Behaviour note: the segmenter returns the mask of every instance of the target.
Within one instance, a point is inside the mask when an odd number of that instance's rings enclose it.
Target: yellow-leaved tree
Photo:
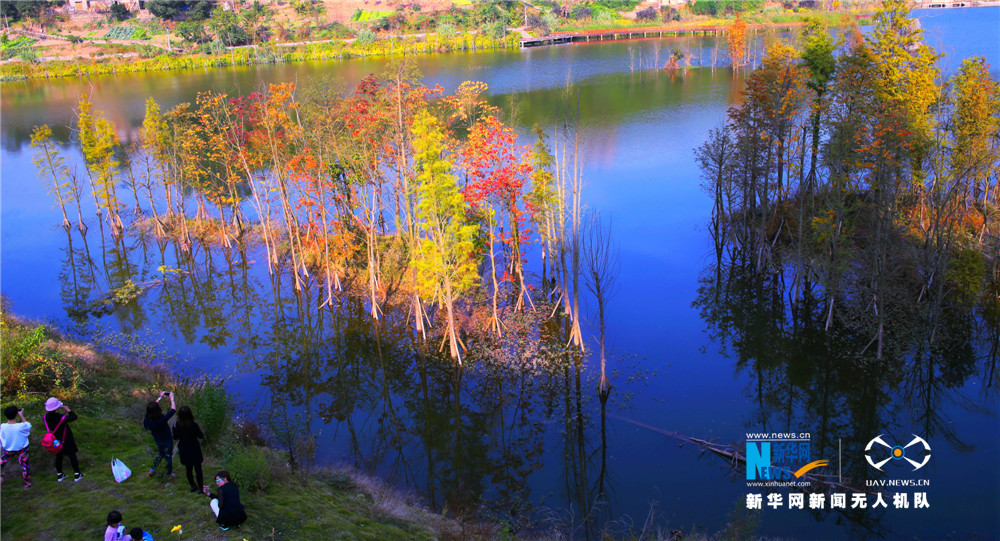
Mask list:
[[[115,235],[120,235],[124,229],[118,212],[122,205],[118,202],[116,192],[116,171],[119,164],[115,154],[119,142],[113,125],[98,111],[94,112],[92,102],[85,96],[81,96],[77,109],[79,135],[83,154],[99,214],[103,208],[107,213],[106,217]]]
[[[447,340],[450,345],[450,356],[462,365],[455,316],[455,299],[472,288],[476,282],[476,263],[472,256],[475,225],[470,225],[466,218],[466,206],[453,172],[453,164],[445,154],[446,138],[442,123],[425,110],[416,115],[411,129],[413,140],[417,186],[416,227],[421,238],[414,262],[417,272],[417,282],[422,295],[432,298],[445,308],[447,320]]]

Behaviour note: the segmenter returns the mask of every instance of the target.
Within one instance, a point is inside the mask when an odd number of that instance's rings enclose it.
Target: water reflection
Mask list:
[[[863,458],[867,439],[857,436],[883,434],[900,442],[916,432],[928,440],[945,442],[958,453],[973,451],[947,413],[951,404],[970,412],[987,413],[981,397],[968,396],[963,389],[972,381],[981,381],[991,393],[996,391],[995,369],[997,362],[996,327],[965,304],[948,304],[935,332],[920,313],[888,306],[894,315],[894,330],[879,361],[870,347],[874,330],[870,324],[846,324],[837,319],[829,330],[825,330],[829,293],[807,279],[796,299],[785,277],[797,274],[793,264],[779,266],[777,272],[758,272],[751,257],[739,250],[719,253],[717,259],[703,271],[695,304],[708,326],[713,340],[735,363],[736,369],[748,376],[746,392],[756,406],[746,417],[745,425],[755,430],[780,432],[791,427],[811,427],[812,457],[844,457],[842,484],[864,491],[868,480],[891,476],[869,467]],[[851,525],[852,537],[883,536],[891,534],[881,523],[882,513],[847,509],[843,514]],[[838,305],[848,305],[850,292],[839,292]],[[829,511],[812,510],[816,520],[824,520]]]
[[[529,477],[541,468],[553,439],[561,440],[565,493],[555,496],[580,510],[578,518],[565,524],[593,539],[611,516],[611,484],[607,480],[607,395],[599,401],[583,356],[566,348],[572,322],[538,299],[540,309],[509,316],[502,338],[470,328],[462,338],[469,348],[463,368],[452,362],[436,341],[424,342],[413,331],[407,303],[387,302],[381,320],[372,321],[364,297],[343,292],[332,305],[323,305],[324,291],[313,286],[296,293],[287,274],[270,277],[255,265],[261,249],[240,239],[229,248],[196,240],[189,253],[172,242],[158,241],[135,220],[118,238],[95,227],[85,234],[75,229],[67,231],[60,279],[62,303],[75,335],[91,335],[105,317],[128,334],[152,324],[186,344],[202,344],[233,358],[237,373],[254,374],[264,396],[256,400],[265,410],[291,408],[296,426],[270,426],[273,442],[288,448],[293,464],[345,461],[364,471],[375,472],[397,484],[418,490],[432,507],[462,514],[483,513],[516,529],[532,526],[537,519],[538,494],[532,495]],[[321,449],[317,457],[308,450]]]

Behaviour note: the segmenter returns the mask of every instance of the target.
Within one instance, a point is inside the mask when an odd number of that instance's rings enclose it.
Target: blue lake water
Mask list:
[[[449,367],[425,367],[399,346],[405,321],[374,334],[351,306],[320,321],[305,318],[288,291],[276,302],[259,255],[249,254],[245,265],[201,250],[196,273],[145,294],[136,307],[77,324],[66,316],[68,284],[85,282],[66,261],[69,242],[78,253],[85,245],[75,230],[69,237],[58,225],[59,212],[35,175],[28,139],[32,126],[47,122],[65,140],[79,93],[88,92],[126,140],[134,137],[149,95],[165,109],[195,98],[197,91],[248,92],[266,83],[296,81],[305,86],[330,75],[351,84],[386,65],[377,59],[72,80],[5,83],[1,91],[0,288],[14,312],[83,333],[124,331],[161,345],[181,372],[220,374],[253,411],[263,411],[278,397],[291,402],[317,436],[319,462],[348,462],[415,491],[436,507],[480,506],[500,516],[556,517],[549,521],[580,538],[594,529],[584,525],[582,507],[593,506],[596,482],[604,481],[597,525],[617,536],[641,527],[651,506],[663,527],[716,532],[734,509],[744,508],[748,487],[724,459],[668,432],[740,447],[748,432],[807,432],[813,435],[812,454],[852,472],[865,471],[864,445],[881,432],[896,442],[923,433],[932,448],[932,459],[919,475],[930,480],[927,508],[837,512],[766,508],[760,515],[759,535],[799,539],[887,538],[894,539],[1000,539],[1000,439],[996,389],[984,389],[985,365],[921,405],[906,383],[864,392],[864,370],[825,370],[837,379],[820,385],[823,366],[774,368],[764,356],[748,361],[707,322],[699,305],[704,273],[715,262],[707,225],[711,201],[701,187],[693,152],[738,99],[744,76],[707,65],[714,42],[709,38],[674,38],[417,58],[425,83],[453,91],[464,79],[488,82],[493,102],[503,107],[510,95],[519,99],[518,129],[525,135],[536,121],[551,129],[558,121],[552,108],[569,79],[580,92],[586,206],[610,217],[621,252],[621,275],[607,316],[613,389],[602,432],[593,358],[582,368],[578,392],[573,371],[529,381],[472,367],[460,392]],[[952,72],[963,57],[984,55],[1000,77],[1000,8],[917,11],[928,43],[944,53],[942,69]],[[100,243],[91,208],[87,250],[105,269],[119,258],[129,261],[136,282],[157,279],[159,265],[178,266],[176,254],[133,236],[120,249]],[[693,67],[674,74],[655,69],[675,46],[687,51]],[[92,277],[93,295],[107,289],[111,279]],[[583,414],[582,440],[574,439],[577,406]],[[931,411],[942,426],[927,434],[926,412]],[[589,324],[583,332],[592,345],[597,330]],[[65,151],[78,161],[79,148],[72,142]]]

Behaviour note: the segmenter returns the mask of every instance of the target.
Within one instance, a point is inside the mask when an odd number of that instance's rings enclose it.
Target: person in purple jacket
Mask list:
[[[146,414],[143,427],[151,432],[157,449],[157,455],[154,459],[152,466],[146,476],[152,478],[161,459],[166,459],[166,471],[168,480],[174,477],[172,470],[173,440],[171,429],[168,423],[169,419],[175,414],[176,408],[173,394],[169,392],[161,392],[156,401],[152,401],[147,404]],[[158,402],[165,397],[170,399],[170,409],[164,415]]]

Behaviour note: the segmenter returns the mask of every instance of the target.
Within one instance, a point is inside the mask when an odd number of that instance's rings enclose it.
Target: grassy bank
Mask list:
[[[168,52],[146,44],[108,42],[98,43],[93,40],[87,44],[104,49],[70,60],[36,61],[43,54],[29,47],[9,49],[7,56],[21,56],[22,60],[0,64],[0,82],[37,78],[89,77],[98,75],[272,64],[294,62],[340,60],[355,58],[462,51],[474,51],[517,48],[522,37],[518,31],[510,31],[502,38],[494,39],[479,26],[471,26],[478,31],[458,31],[451,22],[454,12],[439,14],[437,22],[450,30],[436,33],[428,29],[396,28],[396,32],[422,32],[405,37],[384,37],[378,40],[373,32],[361,32],[352,40],[307,41],[279,46],[267,42],[258,46],[227,50],[219,44],[217,50],[210,52],[208,46],[200,46],[186,52]],[[682,32],[693,29],[724,30],[734,22],[732,18],[697,15],[686,13],[676,21],[627,19],[619,15],[587,18],[580,20],[562,19],[550,29],[554,34],[622,30],[656,30]],[[810,20],[820,20],[830,26],[852,25],[865,12],[855,11],[787,10],[774,8],[755,12],[742,13],[742,18],[755,27],[783,26],[803,24]],[[529,33],[539,35],[536,28],[528,28]]]
[[[247,423],[231,422],[231,403],[217,384],[200,385],[179,381],[161,367],[98,351],[92,345],[70,341],[43,327],[2,314],[3,405],[18,404],[32,424],[31,445],[32,487],[23,489],[16,462],[6,466],[1,496],[2,540],[101,538],[107,513],[114,508],[122,512],[126,527],[141,526],[158,539],[256,540],[261,539],[435,539],[497,538],[492,527],[457,523],[420,508],[414,498],[397,493],[376,480],[348,471],[322,470],[296,471],[288,466],[286,453],[262,446]],[[176,478],[169,482],[163,475],[163,465],[155,478],[144,477],[154,453],[151,436],[141,428],[145,402],[161,390],[175,391],[178,405],[190,404],[207,436],[204,470],[207,485],[216,471],[225,468],[233,472],[250,519],[240,529],[223,533],[215,524],[206,497],[190,493],[183,468],[174,456]],[[72,427],[80,449],[80,464],[85,476],[80,482],[56,482],[52,456],[38,445],[44,430],[41,420],[44,399],[55,395],[80,415]],[[112,457],[120,458],[132,469],[133,477],[118,485],[109,470]]]
[[[269,45],[229,50],[222,54],[162,54],[148,58],[126,57],[110,57],[67,61],[57,60],[45,62],[12,62],[0,65],[0,82],[36,78],[87,77],[109,74],[120,74],[185,69],[199,69],[234,66],[244,66],[295,62],[337,60],[365,57],[382,57],[443,52],[476,51],[515,48],[519,47],[519,35],[509,33],[504,39],[495,39],[483,34],[462,33],[448,38],[432,33],[424,38],[392,38],[378,40],[367,44],[360,41],[337,41],[304,44],[291,47]]]

